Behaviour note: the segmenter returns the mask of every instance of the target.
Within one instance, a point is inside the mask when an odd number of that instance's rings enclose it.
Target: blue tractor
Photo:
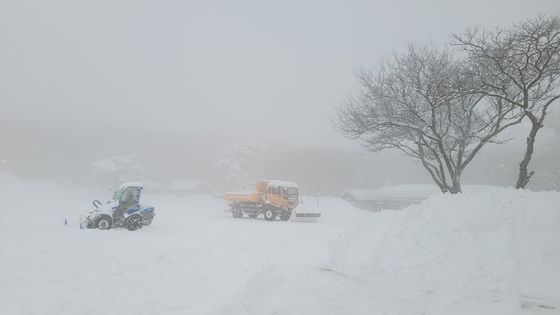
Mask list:
[[[80,228],[107,230],[116,227],[123,227],[131,231],[136,230],[146,225],[150,225],[155,215],[154,207],[140,205],[140,196],[143,188],[142,184],[134,182],[122,184],[115,192],[112,199],[104,204],[97,200],[93,201],[93,204],[96,209],[92,211],[86,216],[82,216],[80,222]]]

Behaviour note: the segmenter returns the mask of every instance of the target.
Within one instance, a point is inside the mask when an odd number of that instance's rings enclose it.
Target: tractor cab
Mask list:
[[[128,205],[132,205],[139,204],[140,200],[140,195],[143,188],[140,183],[127,183],[122,185],[114,192],[112,200],[120,205],[124,204]]]

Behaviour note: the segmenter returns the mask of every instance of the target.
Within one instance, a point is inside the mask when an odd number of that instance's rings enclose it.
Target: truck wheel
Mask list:
[[[280,219],[283,221],[288,221],[290,219],[292,212],[292,211],[287,210],[289,211],[283,211],[280,215]]]
[[[104,215],[102,216],[96,220],[95,226],[101,230],[107,230],[111,228],[112,226],[112,221],[111,217],[107,216],[108,215]]]
[[[127,230],[132,231],[136,230],[142,227],[142,217],[139,215],[136,214],[129,217],[125,220],[124,225],[125,226]]]
[[[242,209],[238,208],[232,208],[232,214],[234,218],[241,218],[243,215]]]
[[[265,210],[264,213],[265,220],[271,221],[275,220],[277,215],[275,209],[271,208],[269,208]]]

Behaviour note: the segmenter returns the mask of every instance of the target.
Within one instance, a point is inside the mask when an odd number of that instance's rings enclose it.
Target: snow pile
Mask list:
[[[377,286],[381,285],[386,294],[399,297],[415,305],[413,309],[424,310],[428,313],[455,314],[515,314],[523,311],[543,311],[560,312],[560,192],[533,192],[502,188],[492,188],[484,191],[459,195],[435,195],[426,201],[401,211],[382,211],[370,220],[364,220],[350,233],[340,236],[333,246],[331,262],[332,269]]]

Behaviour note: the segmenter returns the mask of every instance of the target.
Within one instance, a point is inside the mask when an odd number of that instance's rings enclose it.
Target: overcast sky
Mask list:
[[[335,106],[357,87],[353,75],[357,67],[375,65],[384,56],[403,47],[409,42],[446,43],[450,34],[475,25],[490,27],[507,24],[544,13],[560,13],[560,0],[514,1],[477,0],[465,1],[222,1],[0,1],[0,119],[29,123],[102,122],[106,125],[179,131],[190,134],[219,134],[258,140],[272,138],[291,143],[325,146],[344,146],[349,142],[333,131],[329,121]]]

